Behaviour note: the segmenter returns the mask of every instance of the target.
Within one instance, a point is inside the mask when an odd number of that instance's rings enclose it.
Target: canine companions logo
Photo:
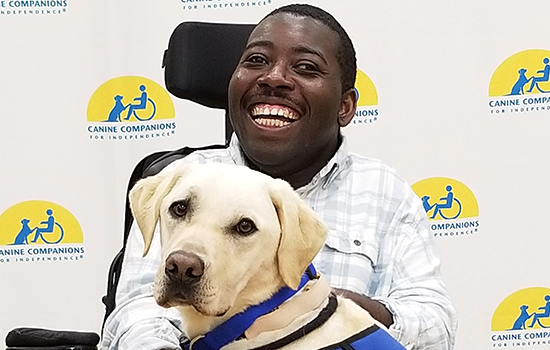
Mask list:
[[[494,348],[537,346],[545,346],[542,348],[547,349],[550,344],[550,288],[536,287],[519,290],[512,294],[500,303],[493,315],[491,326],[492,333],[491,340]]]
[[[431,223],[431,228],[435,236],[460,236],[471,235],[478,232],[480,226],[479,219],[479,210],[477,201],[472,191],[464,184],[454,179],[442,177],[434,177],[422,180],[412,185],[414,192],[421,198],[426,212]]]
[[[67,0],[0,0],[0,15],[55,15],[67,13]]]
[[[9,263],[19,263],[49,261],[75,261],[84,259],[83,233],[80,224],[68,210],[57,204],[51,202],[35,200],[18,203],[9,208],[0,215],[0,264]]]
[[[89,123],[87,129],[91,140],[129,140],[148,139],[173,136],[176,131],[176,122],[169,119],[175,119],[175,111],[173,103],[168,93],[158,84],[146,78],[134,76],[125,76],[112,79],[101,85],[93,94],[89,102],[87,110],[87,119]]]
[[[537,49],[538,50],[528,50],[520,52],[506,59],[497,69],[492,76],[489,87],[489,106],[491,114],[511,114],[528,113],[542,111],[550,111],[550,51]]]
[[[358,99],[358,103],[354,118],[353,119],[353,124],[370,124],[376,122],[379,114],[378,109],[378,96],[377,91],[372,81],[365,73],[358,69],[357,72],[355,88]]]
[[[234,0],[180,0],[182,4],[182,9],[186,11],[199,10],[218,10],[235,8],[239,9],[240,8],[263,7],[271,5],[275,1],[273,0],[242,1]]]

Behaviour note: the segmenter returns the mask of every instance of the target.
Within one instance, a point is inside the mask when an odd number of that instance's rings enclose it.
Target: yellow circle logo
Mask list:
[[[76,243],[83,243],[83,233],[80,225],[76,219],[68,210],[57,204],[47,201],[33,200],[20,203],[13,206],[0,215],[0,245],[11,245],[15,246],[47,244]]]
[[[375,87],[372,81],[365,73],[358,69],[356,77],[355,91],[358,99],[357,102],[357,108],[353,120],[353,124],[370,124],[377,121],[379,117],[378,102],[378,95]]]
[[[536,287],[519,290],[512,294],[499,304],[493,316],[491,326],[492,331],[501,331],[524,330],[550,328],[550,288]]]
[[[550,50],[535,49],[533,50],[528,50],[517,53],[507,59],[497,68],[492,77],[489,86],[489,97],[502,96],[508,96],[528,94],[550,93]]]
[[[478,203],[472,191],[462,183],[454,179],[443,177],[434,177],[419,181],[412,186],[413,190],[421,199],[430,220],[448,220],[478,217],[479,213]]]
[[[112,79],[101,85],[93,94],[89,102],[87,110],[87,120],[90,122],[137,122],[175,118],[175,111],[173,103],[169,95],[163,87],[151,80],[143,77],[133,76],[125,76]]]

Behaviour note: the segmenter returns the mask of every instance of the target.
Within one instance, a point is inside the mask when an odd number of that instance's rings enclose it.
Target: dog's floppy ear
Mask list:
[[[322,247],[325,241],[328,229],[315,212],[305,204],[301,198],[295,193],[289,184],[282,180],[275,180],[270,193],[271,198],[277,213],[281,229],[281,235],[277,255],[279,272],[286,285],[293,289],[297,289],[299,285],[301,277],[305,270]]]
[[[158,221],[160,213],[160,205],[163,198],[167,195],[184,173],[188,166],[183,167],[179,166],[166,168],[158,174],[139,180],[133,187],[129,195],[130,206],[131,210],[144,239],[145,243],[143,257],[147,254],[150,248],[156,225]]]

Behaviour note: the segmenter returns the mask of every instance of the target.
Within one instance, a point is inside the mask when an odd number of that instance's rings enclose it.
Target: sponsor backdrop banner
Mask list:
[[[459,313],[458,350],[505,348],[550,349],[550,277],[546,265],[550,247],[550,237],[546,226],[550,205],[549,163],[550,99],[550,46],[548,20],[550,4],[547,0],[434,1],[310,0],[334,14],[348,31],[357,48],[359,106],[353,123],[344,130],[353,151],[383,160],[397,168],[424,203],[443,265],[443,272]],[[284,0],[170,0],[156,1],[134,0],[0,0],[0,162],[0,339],[12,328],[26,326],[100,332],[104,309],[100,298],[105,292],[108,266],[122,243],[123,214],[127,179],[139,159],[154,151],[224,142],[224,113],[176,98],[165,90],[161,61],[171,33],[182,21],[236,22],[255,23],[274,8],[292,2]]]

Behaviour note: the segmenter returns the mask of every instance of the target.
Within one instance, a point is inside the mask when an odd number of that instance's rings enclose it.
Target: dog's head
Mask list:
[[[239,312],[247,306],[267,299],[284,284],[296,290],[303,273],[323,245],[328,230],[318,217],[301,199],[285,181],[275,179],[242,166],[215,164],[193,165],[180,162],[164,170],[157,175],[139,181],[130,192],[130,205],[136,221],[143,235],[145,244],[144,256],[149,250],[157,224],[160,229],[162,263],[157,274],[155,284],[155,297],[158,304],[165,307],[177,306],[184,311],[189,305],[204,316],[217,316]]]

